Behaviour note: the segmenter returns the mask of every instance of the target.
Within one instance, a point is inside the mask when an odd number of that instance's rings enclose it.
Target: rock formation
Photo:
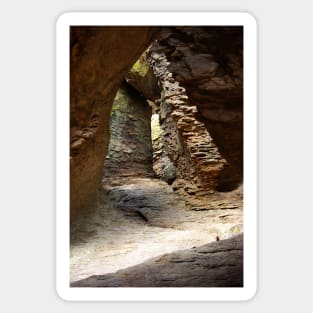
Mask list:
[[[173,188],[188,195],[206,196],[217,190],[226,191],[235,189],[242,183],[243,171],[243,66],[242,27],[163,27],[158,35],[158,40],[153,43],[137,62],[136,66],[127,76],[127,80],[142,94],[147,98],[155,103],[154,112],[159,114],[159,138],[154,139],[158,146],[154,154],[154,167],[159,177],[171,184],[173,183]]]
[[[243,170],[243,31],[242,27],[168,27],[161,30],[158,41],[151,46],[150,53],[162,53],[166,56],[168,64],[168,71],[173,74],[173,78],[183,86],[188,97],[188,103],[195,108],[195,117],[204,124],[217,147],[227,162],[218,180],[218,190],[231,190],[237,187],[242,180]]]
[[[243,236],[239,235],[230,239],[205,245],[187,250],[179,251],[152,259],[146,262],[117,272],[113,274],[101,275],[95,275],[71,284],[72,287],[173,287],[243,287]]]
[[[71,216],[77,211],[81,210],[95,199],[95,195],[101,179],[103,165],[109,140],[109,118],[113,100],[122,81],[131,67],[152,41],[157,28],[149,27],[100,27],[77,26],[71,27],[70,34],[70,124],[71,128],[70,135],[70,182]]]
[[[116,96],[112,108],[110,122],[110,140],[108,153],[105,159],[104,168],[104,177],[117,176],[133,176],[137,177],[144,176],[154,176],[152,166],[152,153],[151,130],[151,108],[143,97],[138,94],[138,92],[126,83],[123,83]]]
[[[199,122],[196,118],[197,107],[192,105],[189,100],[185,89],[173,78],[173,74],[168,69],[169,63],[165,55],[161,53],[152,52],[148,61],[162,88],[160,103],[160,121],[162,132],[162,137],[165,157],[168,157],[173,162],[177,169],[177,180],[174,188],[178,188],[183,187],[187,193],[194,195],[204,196],[214,192],[217,184],[217,178],[223,168],[225,161],[219,152],[210,135],[202,122]]]
[[[238,234],[243,232],[242,200],[243,152],[243,29],[239,27],[190,27],[71,27],[70,93],[71,127],[70,157],[71,183],[71,216],[80,211],[71,221],[71,279],[73,287],[107,287],[111,286],[154,287],[243,287],[243,236]],[[152,178],[153,170],[158,178]],[[150,126],[152,115],[152,132]]]

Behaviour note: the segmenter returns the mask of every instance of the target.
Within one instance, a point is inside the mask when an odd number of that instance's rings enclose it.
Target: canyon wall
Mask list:
[[[109,140],[109,118],[113,101],[119,87],[126,74],[135,62],[152,41],[159,28],[151,27],[101,27],[75,26],[70,28],[70,159],[70,188],[71,216],[86,206],[95,199],[96,191],[101,179],[103,165]]]
[[[173,78],[185,89],[190,107],[196,107],[195,115],[198,121],[204,124],[220,152],[227,162],[217,181],[217,189],[223,191],[235,189],[242,181],[243,173],[243,27],[163,27],[158,39],[152,46],[150,50],[150,56],[154,53],[166,55],[168,71],[173,74]]]
[[[159,130],[155,133],[158,137],[154,137],[154,169],[159,177],[171,184],[175,190],[180,191],[191,196],[205,196],[217,190],[222,191],[232,190],[242,183],[243,175],[243,31],[241,27],[162,27],[157,39],[141,57],[137,62],[136,69],[129,73],[126,79],[145,97],[154,102],[154,120],[155,125]]]
[[[126,83],[123,83],[116,96],[112,108],[110,122],[110,141],[107,155],[105,159],[104,172],[104,177],[124,176],[145,177],[154,176],[152,166],[152,153],[151,130],[151,108],[148,104],[145,98],[140,95],[137,91]]]
[[[173,186],[175,190],[182,191],[192,196],[205,196],[215,191],[217,179],[225,163],[225,161],[219,152],[204,124],[196,119],[197,107],[191,104],[184,88],[173,78],[173,74],[169,70],[169,63],[164,53],[150,52],[150,56],[148,62],[159,82],[162,88],[161,97],[159,107],[159,117],[163,147],[163,152],[159,159],[168,158],[171,163],[176,167],[176,179],[172,178]]]
[[[109,142],[109,121],[112,104],[119,87],[124,78],[146,98],[154,102],[154,113],[158,113],[164,151],[159,157],[162,179],[173,185],[173,189],[182,190],[190,195],[206,195],[216,190],[225,191],[234,189],[242,182],[243,170],[243,29],[238,27],[82,27],[71,27],[70,97],[71,125],[70,139],[71,201],[71,214],[89,204],[95,197],[96,190],[101,179],[103,164]],[[142,54],[152,42],[148,53]]]

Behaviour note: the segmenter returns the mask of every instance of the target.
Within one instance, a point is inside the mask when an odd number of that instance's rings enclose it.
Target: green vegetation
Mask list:
[[[121,111],[125,111],[128,104],[129,100],[127,96],[124,91],[125,90],[119,89],[115,97],[111,111],[111,115],[120,113]]]
[[[131,73],[141,75],[139,76],[144,77],[147,73],[149,69],[149,67],[146,60],[146,55],[144,54],[135,62],[130,71]]]

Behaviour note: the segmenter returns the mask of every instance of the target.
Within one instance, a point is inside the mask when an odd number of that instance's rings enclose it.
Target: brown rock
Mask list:
[[[243,174],[243,31],[242,27],[187,27],[179,27],[167,28],[165,37],[159,46],[156,42],[151,46],[151,51],[158,50],[158,55],[165,54],[170,63],[168,69],[186,90],[189,102],[197,106],[196,119],[203,123],[228,164],[222,172],[218,180],[218,189],[222,191],[235,189],[241,182]],[[175,47],[173,43],[177,42],[176,38],[179,38],[179,46]],[[179,128],[183,130],[185,124],[180,124]]]
[[[152,27],[93,27],[73,26],[70,31],[70,95],[71,127],[79,130],[86,129],[91,131],[92,135],[86,138],[86,142],[78,149],[71,151],[70,178],[71,215],[82,208],[95,199],[96,191],[101,178],[103,164],[108,144],[108,129],[110,112],[114,97],[122,81],[129,69],[136,60],[150,44],[157,29]]]

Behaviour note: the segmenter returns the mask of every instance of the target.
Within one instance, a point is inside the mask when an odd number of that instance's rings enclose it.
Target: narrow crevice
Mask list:
[[[74,27],[71,32],[71,260],[71,287],[202,287],[223,287],[242,286],[243,282],[243,149],[243,108],[242,27],[184,27],[100,27],[94,28]]]

